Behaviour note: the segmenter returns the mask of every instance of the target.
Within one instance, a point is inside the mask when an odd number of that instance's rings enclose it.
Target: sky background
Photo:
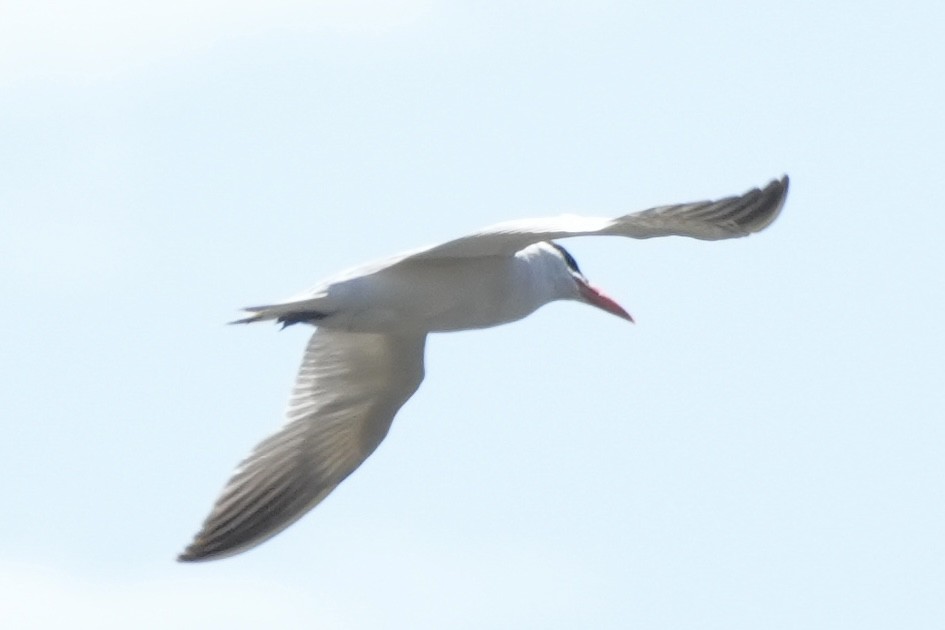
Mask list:
[[[270,2],[175,0],[130,3],[102,0],[79,3],[7,2],[0,5],[0,364],[0,499],[0,625],[6,628],[447,628],[652,629],[941,628],[945,620],[945,337],[942,333],[945,212],[945,6],[940,2],[445,2],[437,0]],[[767,232],[739,241],[575,239],[566,243],[588,277],[634,313],[636,326],[573,303],[553,304],[514,326],[430,338],[426,381],[375,454],[316,510],[278,537],[242,556],[197,566],[176,563],[237,461],[279,424],[308,330],[223,326],[242,307],[288,296],[349,265],[464,234],[497,221],[570,212],[612,216],[656,205],[737,194],[785,173],[793,179],[787,206]]]

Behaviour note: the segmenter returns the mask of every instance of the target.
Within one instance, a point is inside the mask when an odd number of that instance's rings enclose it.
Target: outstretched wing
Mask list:
[[[287,527],[316,505],[367,458],[384,438],[397,411],[416,390],[422,381],[425,335],[407,337],[379,334],[359,334],[318,328],[309,342],[287,410],[287,422],[282,429],[256,446],[251,455],[238,466],[194,540],[178,558],[183,561],[215,559],[243,551],[262,542]]]
[[[705,240],[716,240],[741,237],[763,230],[777,217],[785,201],[789,183],[789,177],[785,176],[778,180],[774,180],[762,189],[755,188],[739,196],[728,197],[720,200],[661,206],[616,218],[585,217],[576,215],[511,221],[493,225],[476,233],[434,246],[408,253],[393,264],[424,259],[511,255],[536,242],[586,235],[611,235],[642,239],[660,236],[679,235]]]

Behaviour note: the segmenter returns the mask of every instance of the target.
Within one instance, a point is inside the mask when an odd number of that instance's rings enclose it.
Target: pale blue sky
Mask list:
[[[945,8],[939,2],[444,2],[429,0],[248,3],[202,0],[125,3],[104,0],[83,3],[7,2],[0,7],[0,322],[6,332],[0,366],[4,518],[0,519],[0,621],[4,627],[433,629],[532,628],[653,629],[940,628],[945,621],[945,337],[940,330],[945,264],[945,116]],[[572,212],[613,216],[653,205],[740,193],[787,172],[793,187],[782,217],[765,233],[740,241],[577,239],[566,243],[588,276],[635,314],[636,327],[576,304],[555,304],[510,327],[431,338],[427,378],[375,455],[316,510],[277,538],[242,556],[203,565],[178,565],[173,558],[192,537],[234,465],[278,424],[308,331],[224,327],[240,306],[285,297],[348,265],[460,235],[498,220]]]

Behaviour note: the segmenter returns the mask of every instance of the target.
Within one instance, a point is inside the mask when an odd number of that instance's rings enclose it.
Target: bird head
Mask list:
[[[589,282],[580,270],[575,258],[562,246],[554,242],[548,243],[567,270],[570,278],[573,282],[573,293],[572,298],[596,307],[633,323],[634,321],[631,315],[615,301]]]

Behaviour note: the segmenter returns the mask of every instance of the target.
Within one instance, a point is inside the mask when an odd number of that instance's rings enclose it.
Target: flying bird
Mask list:
[[[282,428],[262,441],[235,470],[192,543],[177,558],[183,562],[224,558],[254,547],[289,526],[324,499],[374,451],[386,435],[398,410],[418,388],[424,376],[424,346],[428,333],[484,328],[520,320],[553,300],[577,300],[632,322],[632,316],[586,278],[571,255],[552,239],[594,235],[613,235],[640,239],[676,235],[705,240],[740,238],[766,228],[778,215],[786,199],[789,181],[786,175],[762,188],[719,200],[662,206],[616,218],[599,218],[570,215],[505,222],[435,246],[418,249],[345,271],[284,302],[246,308],[244,317],[232,323],[274,321],[283,325],[308,324],[316,328],[306,348]]]

